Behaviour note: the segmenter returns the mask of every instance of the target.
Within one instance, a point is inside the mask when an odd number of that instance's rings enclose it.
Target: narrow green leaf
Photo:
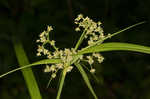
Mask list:
[[[78,41],[76,44],[75,49],[76,51],[78,49],[80,45],[83,41],[85,37],[87,28],[83,31],[83,32]]]
[[[66,75],[67,72],[65,68],[62,72],[62,74],[60,80],[59,87],[56,99],[60,99],[60,97],[64,83],[64,82]]]
[[[132,28],[142,24],[146,22],[144,21],[137,23],[125,28],[121,30],[111,34],[111,35],[104,39],[106,39],[110,38],[121,33]]]
[[[40,93],[40,91],[35,78],[31,68],[27,68],[23,70],[21,70],[23,74],[23,76],[25,80],[27,86],[31,99],[42,99],[42,97]],[[19,41],[20,42],[15,42],[17,41],[13,39],[13,43],[17,59],[20,65],[20,66],[29,64],[29,61],[27,57],[21,42]]]
[[[60,63],[62,61],[59,59],[45,59],[32,63],[32,65],[36,65],[45,64],[51,64]]]
[[[99,99],[98,98],[95,93],[91,85],[87,75],[86,73],[80,64],[75,62],[76,63],[74,63],[80,72],[87,86],[91,92],[95,99]]]
[[[21,66],[21,67],[10,71],[1,75],[0,74],[0,78],[1,78],[7,75],[17,71],[20,70],[34,66],[42,65],[43,64],[47,64],[60,63],[62,61],[59,59],[45,59],[38,61],[31,64],[25,65],[26,66]]]
[[[143,53],[150,54],[150,47],[140,45],[127,43],[121,43],[113,42],[111,43],[105,43],[98,45],[87,48],[85,48],[79,51],[78,54],[83,54],[97,52],[113,51],[118,51],[116,50],[125,51],[132,51],[139,52]]]

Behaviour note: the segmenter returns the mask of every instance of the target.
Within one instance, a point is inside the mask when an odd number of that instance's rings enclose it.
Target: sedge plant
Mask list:
[[[60,99],[61,94],[66,76],[67,74],[68,76],[70,72],[71,74],[72,69],[77,68],[79,71],[82,77],[94,98],[94,99],[98,99],[98,98],[92,87],[84,67],[85,67],[81,62],[83,61],[89,64],[90,65],[86,67],[90,73],[95,74],[96,70],[93,66],[94,61],[96,61],[100,64],[103,62],[104,58],[101,53],[101,52],[112,51],[122,50],[123,51],[134,51],[143,53],[150,54],[150,47],[148,47],[140,45],[125,43],[114,42],[108,43],[104,43],[104,41],[120,33],[136,26],[144,23],[145,22],[141,22],[133,25],[114,33],[110,34],[104,34],[103,28],[101,27],[102,23],[100,21],[96,22],[95,22],[91,19],[89,17],[85,17],[81,14],[80,13],[76,19],[75,18],[75,23],[77,26],[75,29],[76,32],[78,32],[82,33],[79,39],[76,44],[76,45],[71,48],[66,48],[62,49],[58,47],[56,41],[52,39],[50,39],[49,35],[53,30],[52,26],[47,26],[47,30],[43,31],[39,36],[39,38],[36,42],[38,43],[37,52],[36,56],[46,56],[46,59],[41,60],[28,65],[26,65],[8,72],[4,74],[0,75],[0,79],[1,78],[7,75],[16,71],[24,69],[29,67],[43,65],[41,66],[45,66],[45,69],[43,71],[50,74],[50,79],[47,85],[48,88],[51,81],[51,80],[55,79],[59,73],[57,72],[59,71],[61,72],[57,96],[56,95],[56,99]],[[86,46],[82,48],[80,45],[86,41]]]

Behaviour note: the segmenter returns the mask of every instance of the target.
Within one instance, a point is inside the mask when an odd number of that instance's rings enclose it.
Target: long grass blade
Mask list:
[[[31,64],[30,64],[23,66],[20,67],[10,71],[1,75],[0,74],[0,78],[1,78],[7,75],[17,71],[20,70],[28,68],[34,66],[38,66],[43,64],[47,64],[60,63],[62,61],[59,59],[45,59],[38,61]]]
[[[87,75],[86,73],[80,64],[75,62],[74,64],[75,64],[82,76],[87,86],[91,92],[95,99],[99,99],[98,98],[95,93],[91,85]]]
[[[78,54],[83,54],[97,52],[113,51],[119,51],[117,50],[122,51],[132,51],[139,52],[143,53],[150,54],[150,47],[140,45],[127,43],[121,43],[114,42],[110,43],[105,43],[91,47],[84,49],[78,52]]]
[[[107,39],[119,34],[125,31],[137,26],[142,24],[146,22],[147,21],[143,21],[138,23],[137,23],[125,28],[121,30],[111,34],[111,35],[104,39]]]
[[[35,78],[31,68],[25,68],[27,69],[21,70],[23,74],[23,76],[25,80],[27,86],[31,99],[42,99],[42,97],[40,93],[40,91]],[[13,40],[13,43],[17,59],[21,67],[22,66],[30,63],[29,62],[29,61],[24,50],[21,42],[16,42],[16,40]]]

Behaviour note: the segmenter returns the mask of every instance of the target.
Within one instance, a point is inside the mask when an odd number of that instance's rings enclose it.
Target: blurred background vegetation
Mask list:
[[[106,42],[125,42],[138,44],[143,45],[150,46],[150,26],[149,22],[150,18],[150,0],[86,0],[0,0],[0,66],[0,75],[10,70],[17,68],[18,66],[17,60],[15,55],[13,46],[12,42],[12,38],[14,37],[21,40],[30,62],[33,62],[42,59],[36,56],[36,40],[41,32],[46,29],[47,25],[52,25],[54,29],[53,33],[51,34],[51,38],[56,40],[56,45],[62,48],[75,46],[75,44],[81,34],[74,31],[74,19],[77,15],[81,13],[91,18],[96,21],[102,21],[105,33],[112,33],[124,28],[128,26],[142,21],[146,21],[146,23],[129,30],[114,37]],[[96,76],[98,77],[99,83],[96,82],[90,74],[89,76],[93,86],[96,93],[102,99],[150,99],[150,55],[132,52],[126,52],[109,52],[101,53],[105,56],[105,61],[100,65],[95,63],[94,67],[97,69]],[[19,71],[0,79],[0,95],[1,99],[30,99],[30,97],[24,80],[21,72]],[[61,99],[93,99],[91,94],[81,77],[78,71],[75,68],[66,78],[64,87],[62,93]],[[40,89],[43,99],[55,99],[57,91],[58,78],[52,82],[51,86],[46,90],[46,86],[49,79],[49,74],[43,73],[43,66],[38,66],[33,68],[34,73]]]

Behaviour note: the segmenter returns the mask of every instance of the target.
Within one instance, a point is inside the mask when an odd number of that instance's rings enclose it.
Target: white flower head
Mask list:
[[[88,39],[89,36],[90,39],[88,41],[88,45],[90,46],[96,42],[97,41],[106,37],[104,36],[102,27],[99,25],[103,24],[99,21],[97,22],[95,22],[91,19],[89,17],[85,17],[84,19],[83,15],[77,15],[79,16],[75,19],[75,23],[79,26],[76,28],[75,27],[75,31],[81,31],[80,27],[81,28],[82,26],[84,33],[85,31],[85,37],[84,38]]]

